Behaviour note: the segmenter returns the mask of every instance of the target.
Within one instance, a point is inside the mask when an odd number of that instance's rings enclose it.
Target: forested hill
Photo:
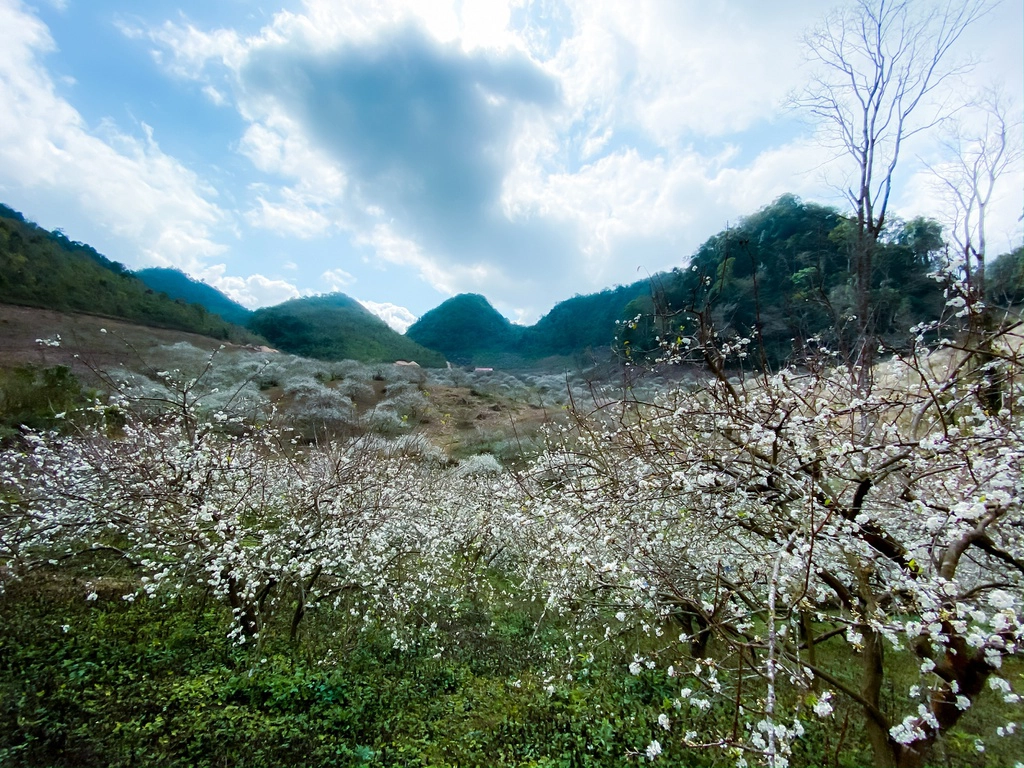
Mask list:
[[[460,364],[517,366],[554,356],[585,358],[607,356],[614,347],[639,355],[654,354],[661,339],[694,329],[696,312],[713,321],[719,334],[759,337],[767,361],[777,364],[816,336],[841,345],[854,327],[849,257],[852,233],[850,223],[836,210],[787,195],[707,240],[682,267],[646,280],[564,300],[531,327],[514,326],[478,294],[458,295],[427,313],[402,337],[354,300],[341,294],[297,300],[251,313],[214,289],[175,270],[145,269],[138,276],[84,244],[26,221],[20,213],[0,204],[0,302],[66,311],[80,311],[237,341],[253,339],[247,331],[221,318],[243,323],[285,351],[325,359],[349,358],[377,361],[412,359],[426,365],[442,365],[445,357]],[[920,218],[904,222],[894,218],[878,245],[870,304],[882,343],[900,344],[914,323],[935,318],[943,303],[941,286],[929,277],[945,247],[938,223]],[[1024,303],[1024,251],[1020,248],[993,260],[986,268],[987,298],[997,304]]]
[[[290,300],[277,306],[256,310],[250,319],[249,328],[268,339],[275,347],[294,354],[325,360],[344,359],[387,362],[410,360],[425,366],[441,366],[446,363],[443,354],[430,350],[399,334],[355,300],[341,293],[337,293]]]
[[[447,300],[437,307],[423,315],[405,334],[408,338],[428,348],[442,353],[452,362],[465,365],[475,362],[494,362],[510,352],[517,350],[522,331],[499,313],[483,296],[476,294],[461,294]]]
[[[557,304],[534,325],[523,329],[521,339],[521,348],[525,354],[534,357],[557,355],[571,355],[608,348],[613,344],[620,330],[619,321],[654,310],[651,300],[651,281],[645,280],[624,286],[619,286],[596,293],[575,296]]]
[[[526,362],[551,355],[569,356],[610,351],[614,347],[641,356],[657,354],[659,339],[693,331],[699,314],[724,338],[740,336],[757,338],[756,353],[775,365],[801,349],[815,336],[830,344],[844,344],[855,329],[849,255],[853,236],[851,225],[835,208],[802,201],[794,195],[783,195],[771,204],[708,239],[681,267],[633,284],[562,301],[531,328],[504,327],[484,297],[456,297],[428,313],[406,334],[454,359],[486,364],[496,361],[495,347]],[[936,221],[918,218],[907,221],[893,219],[877,246],[871,296],[874,325],[883,343],[901,345],[913,324],[936,318],[944,303],[941,285],[930,277],[945,249],[941,227]],[[1024,297],[1024,258],[1016,252],[997,259],[989,268],[989,296],[996,301],[1012,302]]]
[[[758,339],[768,361],[775,364],[800,351],[810,338],[819,337],[830,345],[847,343],[856,327],[850,258],[854,235],[852,224],[831,207],[804,202],[792,195],[784,195],[768,206],[705,241],[686,266],[659,277],[654,293],[660,317],[642,323],[626,337],[639,348],[654,348],[656,337],[693,329],[698,313],[711,320],[721,337],[742,336]],[[893,219],[877,245],[870,300],[874,326],[882,343],[898,345],[905,341],[910,327],[922,321],[937,318],[944,303],[942,286],[931,277],[945,248],[940,224],[930,219],[917,218],[907,221]]]
[[[409,337],[458,361],[481,365],[522,365],[550,355],[574,356],[618,350],[641,356],[657,355],[659,339],[693,331],[699,313],[724,338],[739,336],[757,338],[756,351],[773,365],[804,349],[809,339],[818,338],[830,345],[848,343],[856,328],[850,262],[853,233],[852,224],[835,208],[804,202],[793,195],[783,195],[771,204],[716,234],[696,250],[684,267],[656,274],[644,281],[562,301],[530,328],[514,327],[481,296],[460,295],[427,312],[407,333]],[[944,305],[942,286],[931,277],[946,249],[939,223],[922,217],[904,221],[894,217],[879,242],[872,275],[870,301],[873,323],[883,344],[901,345],[913,325],[936,318]],[[987,301],[1004,305],[1024,302],[1024,248],[991,260],[985,278]]]
[[[168,268],[148,268],[134,272],[136,276],[156,291],[165,293],[173,299],[179,299],[186,302],[199,304],[230,322],[240,325],[245,325],[251,316],[252,311],[229,298],[218,290],[200,281],[193,279],[180,270]]]
[[[254,339],[248,331],[230,323],[198,304],[175,300],[149,287],[121,264],[110,260],[88,245],[70,240],[61,231],[50,232],[25,219],[21,214],[6,206],[0,204],[0,303],[4,303],[63,311],[83,312],[127,320],[143,325],[186,331],[221,339],[246,342]]]
[[[559,303],[533,326],[525,327],[511,324],[482,295],[461,293],[429,311],[407,330],[406,335],[426,347],[442,352],[449,360],[460,364],[493,365],[508,367],[530,365],[545,357],[577,357],[589,359],[594,355],[606,357],[615,342],[619,328],[618,321],[630,313],[652,311],[651,290],[648,280],[591,294],[578,295]]]

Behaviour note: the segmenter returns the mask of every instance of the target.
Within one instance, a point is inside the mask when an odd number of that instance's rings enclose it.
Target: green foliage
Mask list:
[[[289,353],[325,360],[351,359],[367,362],[391,362],[402,359],[415,361],[424,366],[436,367],[444,365],[444,357],[436,351],[432,351],[399,334],[353,299],[340,293],[291,300],[277,306],[256,310],[250,319],[249,328],[269,340],[272,345]]]
[[[230,299],[218,290],[200,281],[191,278],[180,270],[167,268],[150,268],[135,272],[136,276],[154,290],[168,295],[173,299],[179,299],[187,303],[200,305],[210,312],[214,313],[231,323],[244,326],[253,312]]]
[[[143,599],[130,603],[120,599],[121,584],[109,579],[97,600],[88,603],[74,584],[54,577],[16,586],[0,599],[0,761],[4,766],[137,765],[168,766],[360,766],[617,766],[655,737],[651,719],[670,691],[654,676],[631,676],[616,656],[599,660],[590,674],[547,682],[545,655],[565,642],[557,626],[536,633],[536,609],[529,604],[490,611],[469,611],[460,621],[441,628],[444,653],[429,645],[399,653],[385,631],[353,632],[343,612],[313,616],[298,644],[270,633],[260,647],[244,652],[224,637],[229,618],[210,608],[200,594],[167,606]],[[667,757],[707,765],[710,755],[673,748],[664,737]]]
[[[986,295],[990,301],[1003,306],[1024,303],[1024,245],[1012,251],[1001,255],[990,264],[986,266]]]
[[[83,312],[127,320],[149,326],[187,331],[222,339],[249,341],[253,338],[243,329],[232,325],[199,304],[188,304],[154,291],[122,265],[106,258],[87,245],[70,240],[60,231],[50,232],[24,219],[22,215],[5,206],[0,206],[0,302],[63,311]]]
[[[19,427],[24,426],[34,430],[48,430],[68,424],[74,408],[85,405],[89,398],[74,374],[65,366],[42,368],[27,366],[0,369],[0,439],[16,434]]]
[[[439,306],[423,315],[405,334],[408,338],[428,348],[440,352],[453,362],[463,365],[490,360],[499,355],[516,350],[519,340],[519,330],[493,308],[486,298],[477,294],[461,294],[445,301]]]
[[[670,339],[694,326],[694,312],[708,311],[722,336],[758,336],[766,360],[774,365],[805,349],[810,339],[819,337],[831,344],[849,343],[856,328],[850,262],[854,228],[835,208],[804,202],[794,195],[783,195],[770,205],[707,240],[693,255],[687,267],[655,275],[651,279],[562,301],[533,326],[518,329],[501,316],[481,295],[459,295],[426,314],[406,334],[411,338],[461,364],[511,366],[553,356],[591,356],[616,345],[630,357],[658,354],[660,339]],[[940,286],[928,277],[943,246],[940,227],[935,221],[919,218],[908,221],[893,220],[877,247],[871,304],[881,342],[899,346],[906,338],[906,329],[918,322],[937,318],[944,302]],[[1000,277],[998,284],[1020,285],[1020,275],[1015,284],[1012,277]]]
[[[536,358],[551,355],[572,355],[589,350],[609,349],[614,343],[617,331],[617,322],[635,316],[637,308],[651,297],[651,282],[645,280],[625,286],[620,286],[597,293],[575,296],[556,305],[534,325],[523,332],[523,352]]]
[[[514,766],[595,768],[647,762],[633,755],[657,737],[663,746],[662,764],[691,766],[733,764],[727,755],[683,746],[681,732],[705,733],[732,720],[724,709],[671,708],[680,687],[696,684],[684,674],[672,680],[657,672],[629,673],[628,659],[604,646],[592,660],[580,658],[566,666],[549,659],[567,650],[564,629],[555,622],[542,623],[535,604],[477,605],[438,629],[437,644],[397,652],[385,630],[354,628],[345,611],[311,614],[298,641],[287,641],[283,627],[271,627],[259,647],[243,650],[225,639],[229,618],[198,593],[168,604],[142,598],[128,603],[120,595],[130,589],[124,575],[103,580],[96,601],[85,601],[80,583],[54,573],[13,587],[0,598],[0,764],[7,766],[280,766]],[[842,701],[827,721],[811,720],[793,755],[793,765],[861,766],[870,760],[855,707]],[[933,765],[1012,765],[1020,738],[985,739],[986,753],[977,752],[974,742],[1010,711],[989,697],[973,708],[960,733],[937,746]],[[857,678],[859,660],[849,658],[841,644],[822,644],[818,653],[841,677]],[[910,681],[917,662],[910,654],[895,654],[888,663],[906,668]],[[798,691],[781,688],[781,701],[788,707],[800,706]],[[655,717],[667,709],[672,713],[671,733],[658,728]]]
[[[678,269],[658,279],[655,293],[657,312],[623,334],[633,349],[656,350],[658,337],[670,337],[694,325],[694,312],[708,312],[721,336],[755,336],[767,362],[775,365],[804,350],[811,339],[820,338],[831,345],[849,344],[855,327],[850,257],[855,228],[833,208],[802,201],[794,195],[783,195],[770,205],[709,239],[696,251],[687,269]],[[936,222],[920,218],[905,222],[895,220],[877,246],[871,302],[880,341],[898,346],[906,339],[906,329],[918,322],[937,318],[944,301],[940,286],[927,275],[935,269],[935,259],[942,246],[941,229]]]
[[[481,365],[507,368],[527,365],[542,358],[560,356],[585,358],[588,354],[610,351],[614,343],[620,319],[633,316],[637,302],[649,301],[650,288],[646,280],[627,286],[621,286],[595,294],[579,295],[559,303],[532,327],[518,327],[509,322],[482,295],[464,294],[453,297],[427,313],[408,330],[406,335],[424,346],[442,352],[450,361],[465,365]]]

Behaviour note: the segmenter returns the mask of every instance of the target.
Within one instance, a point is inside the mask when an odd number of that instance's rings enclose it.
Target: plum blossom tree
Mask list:
[[[803,366],[749,376],[729,374],[724,362],[742,363],[747,344],[719,349],[711,332],[666,347],[672,362],[700,357],[713,369],[704,382],[668,392],[648,403],[617,403],[588,413],[574,411],[574,420],[533,467],[529,479],[529,523],[540,539],[530,573],[551,604],[570,610],[597,638],[615,639],[628,624],[648,636],[648,656],[636,660],[637,671],[656,657],[671,677],[686,669],[675,704],[699,715],[716,703],[732,710],[731,725],[712,738],[686,734],[686,742],[732,749],[741,763],[758,754],[770,765],[782,765],[808,717],[829,717],[837,696],[861,710],[876,765],[922,765],[936,741],[952,729],[988,687],[1011,704],[1021,700],[1000,670],[1006,655],[1019,654],[1024,631],[1021,615],[1024,560],[1021,465],[1024,460],[1024,402],[1019,341],[1003,332],[991,346],[1004,395],[998,412],[989,410],[982,381],[971,374],[973,350],[926,346],[922,334],[910,350],[877,367],[871,387],[827,349]],[[895,709],[882,700],[894,669],[916,657],[920,679],[900,693]],[[820,650],[840,646],[859,663],[858,675],[829,665]],[[777,687],[784,682],[802,692],[796,704],[781,705]],[[680,640],[688,641],[689,661],[681,657]]]
[[[323,604],[348,607],[364,624],[387,619],[397,646],[414,641],[428,614],[448,612],[478,575],[465,555],[490,536],[488,519],[498,513],[485,501],[477,503],[485,478],[441,468],[435,448],[415,440],[388,441],[377,437],[302,445],[291,429],[271,421],[248,421],[229,411],[205,412],[200,383],[194,377],[179,381],[169,373],[163,378],[170,396],[155,398],[145,389],[141,403],[122,396],[97,407],[93,424],[72,436],[26,432],[21,446],[5,451],[0,459],[0,576],[5,582],[62,563],[80,567],[92,595],[113,564],[133,573],[124,598],[179,595],[188,590],[203,589],[229,607],[234,618],[231,634],[240,644],[258,641],[267,622],[284,613],[294,639],[306,612]]]

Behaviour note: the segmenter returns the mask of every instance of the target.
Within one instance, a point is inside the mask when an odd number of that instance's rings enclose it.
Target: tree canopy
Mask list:
[[[805,349],[812,338],[834,344],[849,345],[857,331],[853,251],[856,237],[853,225],[834,208],[807,202],[788,194],[702,243],[688,264],[654,280],[655,313],[641,317],[623,336],[636,349],[657,349],[659,337],[665,339],[693,327],[699,314],[705,313],[722,337],[753,337],[766,362],[776,365]],[[909,221],[891,220],[876,248],[868,307],[874,317],[873,326],[882,340],[895,346],[906,340],[906,330],[915,323],[936,318],[943,302],[941,287],[929,275],[936,269],[943,246],[940,226],[934,221],[919,218]]]
[[[148,286],[120,263],[111,261],[88,245],[71,240],[59,230],[50,232],[28,221],[19,213],[0,204],[0,302],[65,311],[83,312],[124,319],[144,325],[187,331],[226,340],[247,341],[253,337],[239,326],[233,325],[199,304],[176,300]]]
[[[355,300],[343,294],[337,293],[291,300],[276,306],[256,310],[249,321],[249,328],[268,339],[275,347],[291,353],[319,359],[332,360],[351,359],[365,361],[392,362],[396,360],[411,360],[426,366],[439,366],[444,364],[444,358],[440,353],[430,350],[399,334]]]

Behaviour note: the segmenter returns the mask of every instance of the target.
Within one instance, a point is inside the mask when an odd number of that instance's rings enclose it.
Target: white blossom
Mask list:
[[[648,760],[653,761],[662,753],[662,746],[658,740],[652,740],[646,748],[645,752]]]

